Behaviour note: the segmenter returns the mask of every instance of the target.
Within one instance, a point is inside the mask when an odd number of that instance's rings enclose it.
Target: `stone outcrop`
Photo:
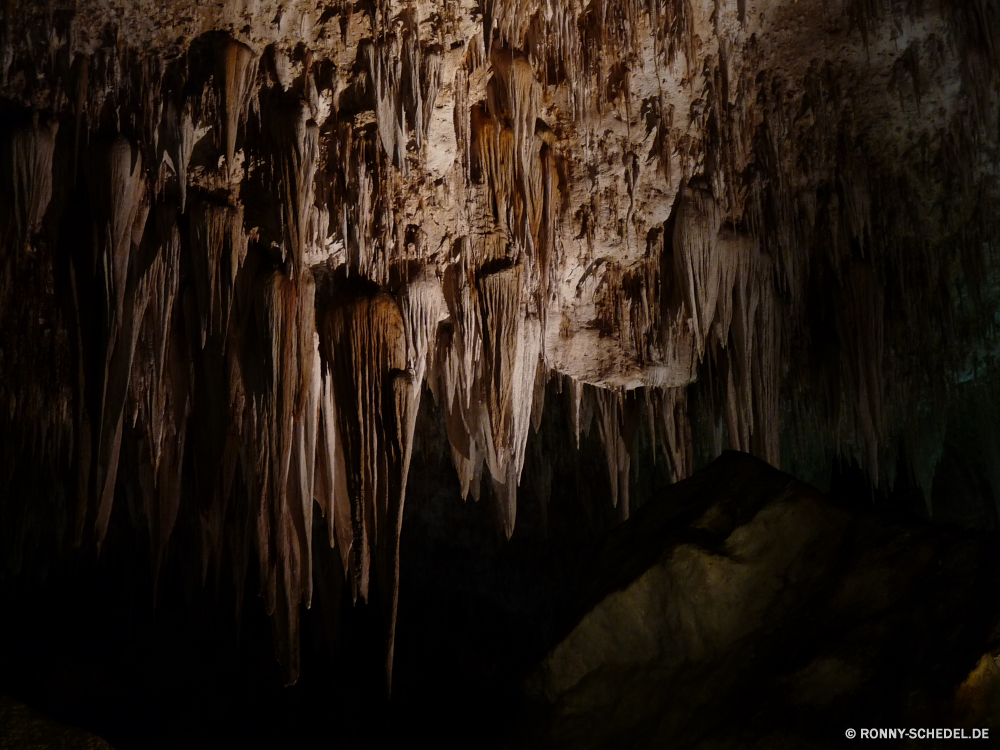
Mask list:
[[[843,748],[846,730],[876,727],[990,727],[1000,716],[996,654],[1000,622],[1000,556],[996,536],[943,528],[855,504],[839,503],[748,455],[730,452],[644,506],[610,535],[588,578],[577,619],[525,684],[527,706],[513,747],[634,748],[672,747]]]

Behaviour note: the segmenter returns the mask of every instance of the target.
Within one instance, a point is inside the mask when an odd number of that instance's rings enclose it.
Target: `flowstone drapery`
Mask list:
[[[547,383],[558,378],[577,436],[596,422],[606,453],[611,503],[627,518],[637,432],[646,431],[675,479],[728,446],[807,474],[840,455],[857,460],[877,482],[891,483],[901,449],[927,493],[948,427],[948,399],[970,380],[992,387],[998,285],[995,256],[1000,12],[989,2],[663,0],[378,2],[58,2],[8,0],[0,40],[0,442],[4,558],[12,572],[43,535],[101,545],[119,494],[138,496],[156,571],[163,564],[183,497],[192,495],[201,531],[201,559],[188,561],[204,578],[226,558],[240,588],[252,547],[288,682],[298,676],[298,608],[312,602],[314,555],[332,554],[355,597],[367,598],[373,573],[386,623],[389,678],[398,597],[400,536],[417,413],[426,388],[442,408],[462,494],[476,498],[489,486],[502,536],[513,534],[531,432],[539,426]],[[315,549],[312,527],[316,509],[327,518],[329,549]]]

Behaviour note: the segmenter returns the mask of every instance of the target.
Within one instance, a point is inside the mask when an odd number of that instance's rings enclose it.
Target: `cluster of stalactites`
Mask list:
[[[263,598],[275,622],[277,648],[289,682],[298,675],[298,606],[312,603],[312,502],[319,504],[354,597],[367,598],[373,563],[389,632],[387,665],[391,675],[403,501],[422,384],[427,379],[444,409],[463,496],[478,496],[484,466],[491,476],[499,529],[511,537],[530,427],[539,428],[547,374],[543,347],[549,264],[555,246],[557,178],[550,132],[539,126],[541,88],[526,58],[494,40],[489,57],[467,55],[471,68],[491,66],[483,101],[468,108],[466,167],[479,182],[472,199],[490,232],[465,238],[458,259],[439,276],[427,266],[396,290],[337,300],[317,321],[316,282],[307,262],[330,219],[315,206],[320,133],[309,98],[292,103],[277,92],[261,103],[256,55],[242,43],[219,41],[211,87],[165,103],[152,151],[133,140],[76,134],[92,205],[92,257],[75,259],[80,282],[100,304],[104,334],[81,359],[101,366],[80,365],[78,538],[93,521],[99,544],[106,534],[123,456],[135,465],[156,571],[162,564],[186,485],[200,496],[204,577],[228,545],[239,588],[248,540],[255,537]],[[434,96],[434,65],[421,57],[412,25],[399,33],[400,55],[391,58],[371,49],[369,73],[377,95],[380,142],[392,167],[373,158],[368,141],[343,128],[339,154],[360,201],[341,205],[341,236],[350,270],[384,285],[390,277],[387,250],[374,251],[373,203],[405,166],[410,129],[420,144]],[[19,238],[36,231],[50,199],[56,126],[36,126],[13,136],[14,222]],[[607,453],[613,503],[628,517],[628,487],[636,417],[619,394],[571,383],[579,434],[581,399],[597,418]],[[684,337],[657,334],[664,305],[650,275],[640,297],[616,305],[615,319],[640,356],[657,359]],[[675,479],[691,471],[691,447],[679,388],[651,390],[647,411],[662,423],[661,438]],[[244,206],[248,185],[278,198],[271,227],[257,227]],[[219,154],[219,173],[190,179],[195,146],[211,133]],[[259,110],[254,125],[260,154],[239,149],[252,101]],[[187,442],[194,441],[193,477],[183,477]],[[682,309],[671,310],[678,331],[687,330]],[[713,316],[691,298],[692,318]],[[272,245],[250,252],[263,235]],[[704,296],[700,275],[690,282]]]
[[[155,573],[161,567],[186,486],[200,494],[204,574],[231,541],[224,531],[234,515],[255,516],[263,595],[287,643],[293,643],[298,604],[311,598],[311,523],[321,383],[312,273],[302,263],[317,160],[317,127],[300,109],[272,120],[271,149],[275,192],[280,196],[280,266],[269,269],[257,254],[247,271],[249,236],[240,190],[242,153],[237,150],[257,77],[257,57],[250,49],[229,39],[215,45],[216,67],[204,90],[168,96],[166,106],[151,108],[162,120],[139,128],[150,132],[152,144],[104,134],[107,124],[83,113],[101,107],[101,92],[89,84],[89,65],[80,69],[74,156],[81,164],[82,185],[68,187],[86,196],[89,242],[78,243],[69,257],[74,327],[98,333],[78,337],[76,406],[64,420],[73,425],[78,491],[77,540],[94,527],[98,547],[106,536],[116,491],[138,492],[147,524]],[[52,196],[56,125],[36,124],[13,133],[8,140],[11,217],[19,242],[4,244],[4,253],[16,252],[38,232]],[[219,173],[192,193],[189,170],[196,143],[210,133],[219,153]],[[294,672],[297,646],[286,646],[282,660]],[[187,447],[193,439],[193,476],[185,477]],[[238,550],[233,549],[237,586],[243,582]],[[232,502],[239,487],[247,495]]]
[[[32,254],[53,196],[54,162],[58,124],[55,120],[46,121],[37,115],[7,133],[8,137],[0,146],[0,172],[7,184],[0,186],[0,196],[9,197],[0,214],[0,314],[15,317],[14,307],[19,306],[18,295],[25,281],[17,277],[18,257]],[[10,397],[0,423],[25,421],[29,424],[32,435],[25,441],[42,452],[49,449],[62,458],[73,447],[72,410],[68,388],[53,401],[45,384],[34,380],[18,360],[18,353],[12,350],[18,342],[10,341],[4,344],[7,366],[19,371],[0,391]]]
[[[524,466],[533,406],[542,404],[546,370],[543,347],[545,319],[549,294],[549,272],[555,248],[558,179],[551,148],[551,133],[539,126],[541,88],[525,56],[496,41],[487,56],[478,35],[470,44],[456,78],[456,128],[461,162],[470,186],[470,223],[478,229],[462,241],[460,257],[445,275],[444,290],[450,322],[439,338],[437,366],[430,384],[446,411],[449,437],[463,495],[478,497],[483,465],[488,470],[497,500],[498,524],[506,538],[514,532],[517,489]],[[485,85],[476,90],[472,82],[485,80]]]
[[[188,187],[188,170],[196,142],[211,131],[225,158],[225,171],[233,173],[238,131],[245,118],[256,72],[256,56],[244,45],[225,39],[217,47],[215,86],[199,95],[150,109],[162,118],[148,125],[155,147],[118,136],[107,142],[100,139],[101,124],[93,115],[109,92],[92,85],[90,66],[84,63],[79,76],[74,157],[80,159],[92,210],[91,258],[74,257],[74,278],[84,298],[100,304],[101,322],[91,320],[89,312],[76,310],[77,325],[102,325],[105,335],[81,354],[78,464],[80,499],[76,537],[81,540],[89,518],[95,521],[98,545],[106,533],[123,453],[138,466],[138,489],[143,499],[156,571],[160,567],[178,511],[183,483],[182,471],[195,383],[202,379],[191,345],[205,350],[202,366],[213,380],[230,385],[231,374],[217,364],[218,350],[225,350],[237,278],[248,251],[238,187],[229,201],[200,193],[192,202]],[[206,115],[205,99],[217,101],[215,122],[197,120],[195,114]],[[190,269],[194,290],[181,291],[182,268]],[[177,186],[180,211],[165,188],[168,183]],[[91,131],[79,132],[84,112]],[[150,154],[161,161],[147,165]],[[228,179],[219,183],[229,189]]]
[[[441,54],[421,48],[416,10],[408,10],[395,19],[390,30],[385,31],[378,44],[366,44],[363,53],[375,99],[375,113],[379,129],[380,139],[388,160],[408,176],[410,166],[408,148],[412,137],[418,159],[422,154],[433,108],[441,82],[440,76]]]
[[[495,239],[473,241],[471,263],[481,265],[504,256],[516,258],[523,254],[527,257],[525,283],[534,292],[539,310],[544,308],[549,292],[549,271],[555,249],[559,181],[554,159],[552,134],[540,119],[541,87],[528,60],[519,52],[495,42],[487,60],[477,36],[470,45],[456,79],[456,106],[461,108],[456,118],[461,159],[471,188],[471,223],[483,233],[491,232]],[[486,71],[490,74],[483,91],[473,91],[471,83],[473,79],[481,80]],[[478,93],[484,97],[481,101],[473,101]]]
[[[541,366],[541,325],[538,317],[527,314],[522,264],[502,264],[498,267],[482,269],[472,281],[456,273],[446,280],[445,293],[451,324],[439,337],[438,361],[432,387],[445,409],[450,442],[464,496],[478,497],[481,472],[485,461],[497,497],[498,523],[508,539],[513,531],[516,512],[516,494],[525,458],[525,450],[536,393],[537,371]]]
[[[193,486],[201,500],[203,575],[229,551],[240,591],[248,540],[256,539],[262,595],[275,624],[275,646],[289,683],[298,677],[298,607],[311,605],[313,589],[312,502],[326,515],[330,538],[355,598],[369,596],[369,574],[373,563],[388,628],[387,668],[391,674],[397,592],[399,529],[421,388],[434,357],[438,324],[447,311],[440,282],[429,268],[411,277],[397,294],[366,296],[333,304],[317,321],[316,283],[308,261],[324,250],[330,210],[315,205],[320,142],[314,86],[306,68],[306,97],[297,101],[271,85],[249,48],[227,39],[217,44],[214,85],[192,99],[167,103],[160,132],[164,149],[154,196],[168,204],[172,182],[178,184],[182,218],[163,209],[150,243],[164,239],[161,256],[189,249],[191,287],[178,293],[178,262],[166,277],[143,256],[143,268],[157,297],[144,325],[161,327],[146,331],[132,381],[134,425],[150,435],[138,443],[139,460],[146,463],[142,492],[158,567],[179,506],[185,430],[190,422],[194,428]],[[372,151],[368,141],[347,127],[338,146],[349,180],[358,188],[359,202],[344,201],[340,220],[350,270],[385,284],[389,274],[387,245],[377,242],[373,202],[393,177]],[[399,147],[405,150],[408,126],[422,138],[436,90],[437,65],[432,56],[421,57],[410,26],[400,35],[406,58],[395,82],[407,88],[386,105],[383,71],[375,61],[369,72],[383,104],[396,111],[387,119],[404,130]],[[211,133],[220,155],[218,174],[199,175],[196,183],[210,189],[192,193],[188,172],[197,142]],[[142,167],[134,165],[125,194],[142,193]],[[276,196],[276,206],[255,204],[252,218],[243,203]],[[100,506],[99,528],[105,529],[111,501]],[[383,145],[392,158],[393,144],[383,133]],[[109,499],[114,477],[102,481]],[[111,274],[108,289],[122,286]],[[251,102],[258,112],[247,120]]]
[[[161,566],[181,502],[186,443],[196,441],[191,482],[202,498],[203,575],[230,542],[240,579],[240,533],[233,519],[246,518],[254,529],[263,599],[275,623],[276,646],[289,683],[298,676],[298,607],[311,604],[313,589],[313,501],[321,508],[354,596],[367,598],[373,563],[389,632],[387,668],[391,676],[403,501],[422,384],[428,376],[444,408],[463,495],[478,493],[484,465],[491,476],[501,532],[512,535],[530,425],[538,427],[546,378],[542,346],[547,254],[553,246],[555,172],[544,135],[536,132],[539,88],[526,61],[496,44],[485,109],[472,109],[473,166],[483,177],[481,198],[495,222],[492,235],[467,241],[465,256],[439,279],[426,267],[392,295],[380,292],[337,300],[317,322],[316,281],[305,264],[318,158],[318,129],[305,102],[268,114],[260,181],[278,199],[276,253],[250,252],[251,236],[237,178],[239,132],[245,124],[257,63],[250,50],[231,41],[220,44],[214,124],[198,120],[199,102],[172,102],[163,109],[161,165],[146,165],[140,145],[120,136],[106,143],[95,137],[86,150],[86,177],[92,204],[92,257],[78,259],[77,275],[100,303],[104,334],[84,356],[101,367],[80,367],[84,393],[79,419],[80,534],[92,519],[100,544],[108,527],[123,454],[135,464],[156,570]],[[15,219],[20,237],[36,229],[49,201],[55,129],[36,128],[14,138]],[[627,517],[629,473],[636,417],[617,394],[597,389],[588,400],[606,447],[613,500]],[[653,395],[675,478],[690,471],[690,445],[676,388]],[[214,192],[189,190],[187,174],[197,140],[213,132],[225,164]],[[361,246],[375,234],[353,220],[357,271],[375,271]],[[164,164],[178,186],[178,213],[162,180],[150,184],[146,172],[164,175]],[[695,320],[710,319],[714,311],[690,298]],[[358,183],[365,182],[365,158],[354,161]],[[690,287],[704,297],[700,275]],[[194,282],[182,288],[183,268]],[[646,329],[659,319],[647,311]],[[658,311],[659,299],[644,306]]]
[[[322,437],[318,481],[331,495],[316,498],[331,520],[331,544],[338,543],[354,596],[367,598],[373,558],[387,630],[387,679],[391,685],[396,610],[398,598],[399,545],[407,479],[421,391],[433,336],[446,310],[439,286],[429,271],[422,272],[396,296],[382,292],[352,298],[329,309],[323,327]]]
[[[645,425],[655,453],[662,451],[670,481],[677,482],[689,476],[693,469],[694,448],[688,410],[687,387],[650,387],[631,391],[596,387],[565,376],[558,385],[568,398],[571,427],[579,450],[582,435],[589,434],[596,420],[607,463],[612,503],[622,520],[628,519],[631,509],[630,494],[638,431]],[[548,497],[541,497],[544,504]]]
[[[770,282],[770,264],[752,237],[723,224],[718,204],[710,193],[699,187],[687,187],[681,194],[673,237],[674,277],[681,286],[680,295],[694,330],[694,342],[698,362],[710,354],[718,367],[730,448],[757,453],[774,465],[780,463],[779,440],[778,388],[780,383],[781,335],[773,286]]]
[[[500,45],[525,51],[528,60],[545,86],[564,81],[568,88],[573,117],[585,119],[591,106],[601,110],[608,104],[607,82],[615,65],[643,66],[642,40],[652,36],[656,57],[672,67],[681,56],[688,68],[697,60],[692,5],[690,0],[640,0],[552,3],[541,9],[533,0],[499,0],[493,4],[488,26],[484,27],[484,39],[488,45]]]

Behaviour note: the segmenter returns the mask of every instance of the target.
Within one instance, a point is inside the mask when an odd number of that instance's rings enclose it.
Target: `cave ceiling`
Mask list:
[[[540,426],[547,392],[568,400],[572,435],[596,429],[606,452],[611,500],[627,518],[635,434],[647,432],[676,481],[725,447],[752,452],[775,465],[807,473],[837,454],[857,461],[876,481],[891,484],[901,449],[926,493],[956,413],[973,451],[998,449],[993,372],[996,340],[1000,11],[986,0],[607,0],[363,2],[6,0],[0,42],[0,409],[6,566],[17,571],[25,550],[54,527],[66,544],[100,544],[122,493],[136,498],[136,525],[148,532],[154,568],[161,566],[184,496],[195,496],[202,543],[194,568],[204,572],[229,555],[237,579],[255,563],[288,681],[298,675],[298,608],[312,601],[314,554],[334,555],[356,599],[378,585],[387,625],[390,676],[403,503],[421,399],[431,397],[442,410],[461,493],[477,500],[484,485],[495,499],[498,530],[511,536],[530,434]],[[330,534],[315,549],[314,503]]]

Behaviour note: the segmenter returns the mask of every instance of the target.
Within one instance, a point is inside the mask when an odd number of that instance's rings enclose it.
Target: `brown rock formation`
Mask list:
[[[949,408],[968,399],[966,382],[993,394],[998,288],[994,256],[1000,56],[1000,13],[985,0],[933,3],[896,0],[639,0],[364,3],[304,0],[75,2],[7,0],[0,40],[0,432],[4,558],[12,571],[56,518],[76,517],[76,542],[102,544],[117,497],[137,490],[156,568],[162,565],[183,496],[193,496],[201,531],[201,576],[228,558],[239,587],[253,546],[288,681],[296,680],[299,606],[312,602],[314,555],[334,555],[356,596],[367,597],[373,564],[385,615],[391,673],[401,523],[417,413],[425,383],[441,405],[463,495],[477,497],[488,474],[501,534],[511,537],[532,423],[537,430],[549,378],[564,380],[577,435],[597,419],[615,505],[628,517],[636,435],[643,429],[663,453],[676,480],[728,446],[804,473],[823,471],[834,455],[855,459],[879,482],[891,484],[901,446],[928,494],[949,430]],[[313,547],[314,501],[327,519],[331,551]],[[976,415],[973,430],[993,434],[995,423]]]
[[[909,728],[965,727],[968,734],[997,722],[998,673],[992,649],[1000,619],[997,595],[1000,557],[994,536],[939,528],[832,501],[817,491],[744,454],[728,453],[648,504],[612,533],[591,571],[579,616],[525,684],[529,702],[512,747],[589,748],[684,746],[729,748],[842,747],[846,730],[890,726],[908,730],[894,746],[919,745]]]

